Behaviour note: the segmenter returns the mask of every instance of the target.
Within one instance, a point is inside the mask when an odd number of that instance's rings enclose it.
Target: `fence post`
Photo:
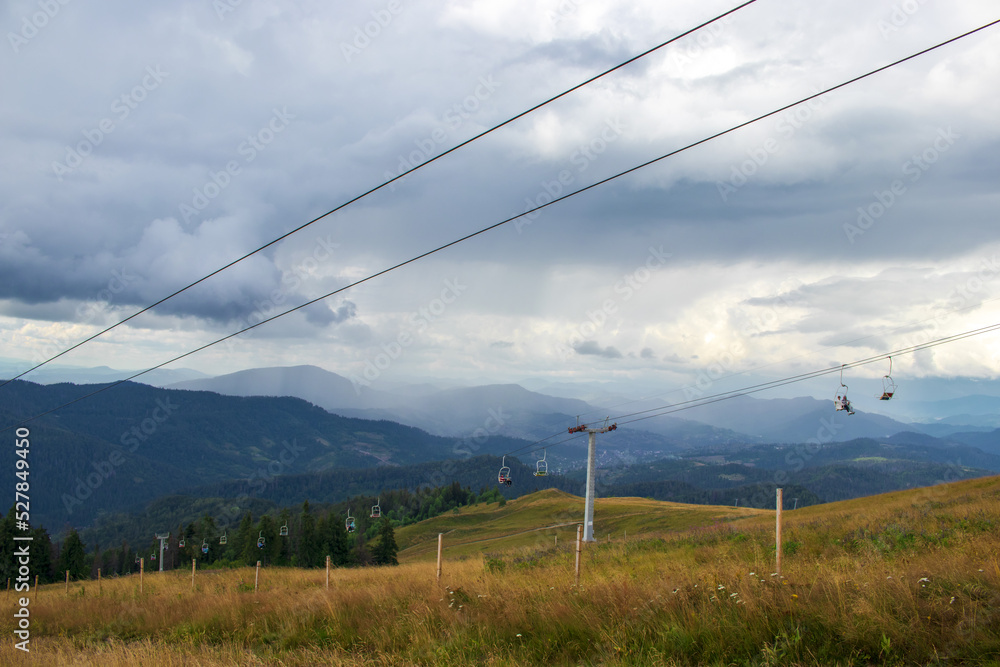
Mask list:
[[[581,552],[583,534],[583,525],[578,525],[576,550],[575,565],[575,584],[579,586],[580,576]]]
[[[439,533],[438,538],[437,561],[437,583],[440,584],[440,582],[442,571],[442,559],[443,537],[443,533]]]
[[[97,574],[99,591],[98,592],[100,596],[102,592],[102,590],[101,569],[99,568],[98,567]]]
[[[192,592],[195,590],[195,578],[196,564],[196,560],[194,557],[192,560],[191,583]]]
[[[258,560],[256,564],[255,582],[254,591],[256,594],[258,587],[259,576],[259,572],[261,565],[261,561]]]
[[[776,488],[776,526],[775,530],[776,548],[776,573],[781,576],[782,552],[782,518],[783,492],[783,488]]]
[[[143,584],[144,566],[144,562],[145,560],[143,556],[140,560],[140,594],[144,593],[143,592]]]
[[[326,571],[326,589],[329,589],[331,557],[328,554],[325,561]]]
[[[69,589],[69,585],[70,571],[66,569],[65,578],[65,591],[68,595]]]

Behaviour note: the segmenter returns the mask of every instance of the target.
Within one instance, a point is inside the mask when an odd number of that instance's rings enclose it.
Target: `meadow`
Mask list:
[[[7,665],[453,665],[739,665],[996,664],[1000,653],[1000,477],[971,480],[785,512],[782,575],[774,573],[774,511],[681,505],[638,499],[599,499],[596,507],[597,543],[584,545],[580,583],[574,581],[575,523],[582,515],[582,500],[556,491],[539,492],[505,504],[473,507],[398,530],[401,566],[332,570],[328,589],[324,570],[262,568],[257,592],[252,569],[197,572],[193,590],[190,571],[146,574],[140,594],[137,576],[74,583],[43,586],[31,604],[31,655],[14,649],[12,613],[3,614],[0,663]],[[436,534],[445,533],[445,559],[440,583],[436,578]],[[5,609],[15,609],[15,593],[6,593]]]

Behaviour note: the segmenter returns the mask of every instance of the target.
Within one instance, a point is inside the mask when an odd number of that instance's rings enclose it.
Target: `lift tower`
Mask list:
[[[585,424],[568,428],[569,434],[586,431],[589,435],[588,450],[587,485],[585,507],[585,514],[583,542],[595,542],[593,524],[596,466],[596,434],[617,430],[617,423],[608,425],[605,419],[605,425],[597,428],[590,428]]]

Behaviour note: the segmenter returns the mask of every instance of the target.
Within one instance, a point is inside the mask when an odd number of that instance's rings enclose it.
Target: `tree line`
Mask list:
[[[403,489],[388,492],[377,498],[366,496],[327,506],[312,506],[307,499],[299,508],[285,508],[256,516],[249,510],[245,511],[235,529],[221,529],[215,517],[207,513],[197,520],[174,527],[166,541],[162,557],[162,569],[189,568],[196,558],[199,567],[217,568],[238,567],[256,564],[315,568],[324,567],[328,555],[333,567],[346,567],[397,564],[398,545],[395,540],[395,528],[482,502],[503,504],[506,500],[497,488],[482,489],[477,494],[455,482],[445,486],[415,491]],[[38,575],[40,584],[61,581],[68,570],[72,580],[95,578],[99,569],[104,577],[132,574],[139,571],[139,560],[144,558],[146,571],[161,569],[160,541],[154,537],[158,527],[150,526],[147,531],[151,539],[139,544],[130,544],[125,539],[119,545],[102,549],[98,544],[89,549],[75,529],[69,529],[61,542],[53,542],[45,528],[32,528],[30,576]],[[16,580],[18,564],[14,554],[15,516],[12,509],[0,524],[0,578]],[[347,531],[347,511],[350,507],[355,528],[353,532]],[[374,518],[372,510],[377,502],[380,516]]]

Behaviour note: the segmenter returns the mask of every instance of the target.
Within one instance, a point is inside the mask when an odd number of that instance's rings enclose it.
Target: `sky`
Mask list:
[[[1000,321],[1000,88],[1000,25],[607,183],[333,296],[171,365],[217,374],[255,367],[313,364],[377,387],[417,378],[463,382],[608,383],[634,394],[675,390],[703,379],[745,372],[778,377],[846,363]],[[231,0],[155,3],[4,2],[0,17],[6,42],[0,49],[0,356],[36,363],[515,114],[737,5],[714,1],[309,2],[277,3]],[[538,110],[317,222],[60,359],[63,364],[145,369],[488,226],[999,18],[992,1],[760,1]],[[1000,337],[991,334],[893,359],[895,377],[995,379],[1000,373]],[[874,382],[888,370],[882,363],[851,371]]]

